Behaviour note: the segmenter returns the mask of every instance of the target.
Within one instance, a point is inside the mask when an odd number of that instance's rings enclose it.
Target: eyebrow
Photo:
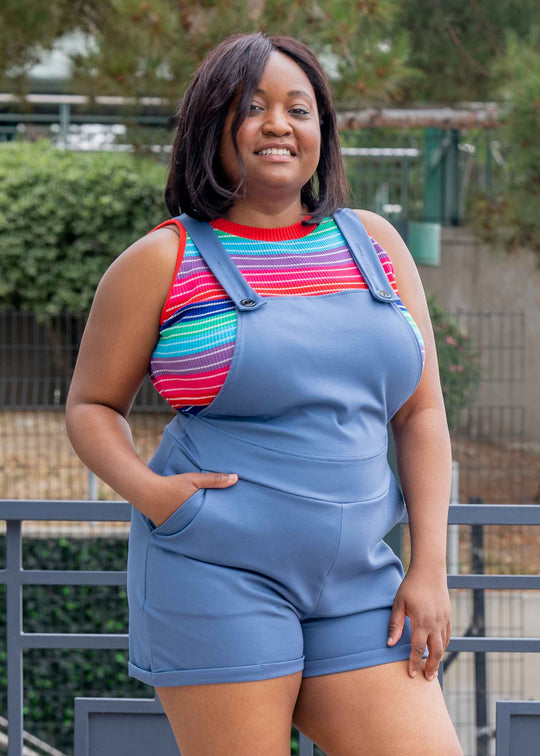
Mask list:
[[[314,106],[314,102],[311,96],[304,90],[298,89],[294,89],[296,90],[291,90],[286,93],[288,97],[299,96],[305,96]],[[266,94],[265,90],[258,87],[255,91],[256,94]]]

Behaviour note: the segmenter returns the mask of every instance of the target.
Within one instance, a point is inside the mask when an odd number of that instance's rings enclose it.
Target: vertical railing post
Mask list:
[[[408,222],[409,218],[409,157],[405,155],[402,162],[402,181],[401,204],[401,211],[400,218]]]
[[[22,554],[21,521],[6,520],[6,571],[7,575],[6,598],[7,632],[7,672],[8,684],[7,699],[8,721],[8,745],[7,756],[21,756],[23,749],[23,672],[21,639],[22,627],[22,586],[21,582]]]
[[[485,134],[485,146],[486,152],[484,176],[484,191],[487,197],[492,197],[493,181],[493,169],[492,162],[493,164],[491,141],[492,134],[491,133],[491,129],[486,129]]]
[[[441,146],[442,138],[442,130],[437,127],[428,127],[424,129],[424,205],[423,220],[427,222],[433,222],[444,223],[442,205],[442,150]]]
[[[70,118],[70,107],[69,103],[60,103],[59,110],[60,132],[64,150],[68,148],[69,140]]]
[[[299,731],[299,741],[298,739],[299,747],[299,756],[313,756],[313,743],[309,738]]]
[[[459,574],[459,524],[448,524],[447,570],[449,574]],[[452,477],[450,499],[450,507],[454,504],[459,504],[459,462],[456,460],[452,460]]]
[[[92,501],[98,500],[98,481],[97,477],[95,473],[88,469],[88,499]]]
[[[487,725],[487,701],[486,656],[485,652],[475,652],[474,656],[475,674],[476,735],[476,749],[477,756],[487,756],[489,748],[489,737]],[[484,573],[484,557],[483,524],[474,524],[472,528],[472,574],[479,575]],[[472,633],[473,637],[485,637],[485,609],[484,590],[476,587],[473,591],[473,610]],[[470,504],[483,504],[482,498],[474,497],[469,499]]]
[[[446,137],[445,166],[445,177],[446,187],[445,192],[444,225],[458,226],[460,222],[459,213],[460,178],[459,163],[459,139],[460,133],[458,129],[450,129]]]

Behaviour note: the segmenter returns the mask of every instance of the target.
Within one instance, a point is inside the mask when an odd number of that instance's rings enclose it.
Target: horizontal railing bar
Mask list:
[[[0,520],[13,521],[38,520],[91,521],[129,521],[131,514],[131,504],[124,501],[55,500],[10,500],[0,499]]]
[[[32,648],[51,649],[55,648],[74,649],[80,648],[117,649],[128,649],[128,634],[74,634],[52,633],[21,633],[19,642],[20,648]],[[447,647],[447,651],[492,652],[528,652],[540,653],[540,638],[502,637],[486,637],[452,636]]]
[[[506,652],[510,653],[521,652],[531,652],[540,653],[540,637],[536,638],[508,637],[504,638],[496,637],[480,637],[458,636],[452,638],[446,650],[453,651],[484,652]]]
[[[127,582],[127,571],[71,571],[39,570],[22,570],[18,573],[14,573],[19,577],[15,582],[26,585],[94,585],[125,586]],[[447,581],[448,587],[454,589],[460,588],[473,589],[503,589],[540,590],[540,575],[499,575],[447,574]],[[3,569],[0,572],[0,584],[5,584],[8,580],[7,570]]]
[[[347,157],[353,157],[351,156],[362,157],[395,158],[396,157],[419,157],[421,153],[418,148],[405,148],[385,147],[387,148],[367,147],[362,148],[354,147],[341,147],[341,154]]]
[[[26,585],[110,585],[125,586],[127,582],[127,571],[66,571],[44,570],[22,570],[15,574],[18,578],[15,582]],[[447,574],[448,588],[485,589],[505,589],[540,590],[540,575],[507,575]],[[7,584],[8,576],[6,570],[0,570],[0,584]]]
[[[61,104],[78,105],[85,105],[91,100],[87,95],[67,94],[31,93],[27,94],[22,98],[13,93],[0,93],[0,103],[7,102],[12,102],[17,104],[21,99],[26,102],[32,102],[36,104],[47,104],[56,106]],[[114,95],[97,95],[91,103],[108,106],[117,106],[127,104],[135,104],[154,107],[163,106],[169,109],[171,104],[167,99],[151,96],[142,97],[138,99],[131,97],[122,97]]]
[[[448,524],[494,524],[517,525],[540,525],[540,505],[532,504],[490,504],[458,504],[450,505],[448,515]]]
[[[22,570],[17,574],[19,583],[27,585],[114,585],[122,586],[127,584],[127,572],[123,571],[74,571],[52,570]],[[0,570],[0,583],[7,582],[7,575],[5,570]]]
[[[19,640],[20,648],[59,649],[128,649],[128,634],[101,634],[35,633],[21,633]]]
[[[0,520],[20,521],[29,520],[103,521],[130,521],[131,503],[124,501],[53,500],[18,500],[0,499]],[[540,525],[540,505],[514,504],[458,504],[450,505],[448,515],[448,524],[473,524]],[[408,524],[408,514],[405,510],[402,518],[397,524]]]
[[[448,588],[466,588],[485,589],[489,588],[500,589],[515,589],[540,590],[540,575],[511,575],[447,574]]]

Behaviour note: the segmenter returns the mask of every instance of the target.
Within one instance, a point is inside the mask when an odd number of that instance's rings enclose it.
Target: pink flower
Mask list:
[[[457,369],[455,364],[450,364],[449,368],[451,372],[456,372],[456,368]]]
[[[457,340],[451,336],[447,335],[445,338],[446,343],[450,344],[454,346],[457,346],[458,344]]]
[[[460,365],[457,366],[458,373],[459,372],[463,372],[464,370],[464,366],[460,364]]]

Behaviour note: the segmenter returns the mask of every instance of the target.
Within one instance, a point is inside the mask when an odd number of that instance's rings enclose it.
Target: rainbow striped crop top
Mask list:
[[[194,414],[213,401],[225,381],[231,362],[236,337],[237,313],[233,303],[206,264],[179,219],[170,219],[152,229],[149,233],[174,222],[181,233],[174,275],[161,315],[158,341],[151,355],[148,373],[151,381],[158,392],[173,408]],[[270,229],[246,226],[223,219],[210,221],[225,249],[255,292],[265,297],[302,295],[313,296],[337,292],[347,289],[362,289],[369,293],[368,287],[333,217],[325,217],[320,224],[304,225],[300,222],[290,226]],[[399,295],[394,268],[386,252],[370,237],[394,291]],[[420,330],[403,303],[399,299],[397,303],[409,322],[420,344],[423,364],[425,360],[425,349]]]

